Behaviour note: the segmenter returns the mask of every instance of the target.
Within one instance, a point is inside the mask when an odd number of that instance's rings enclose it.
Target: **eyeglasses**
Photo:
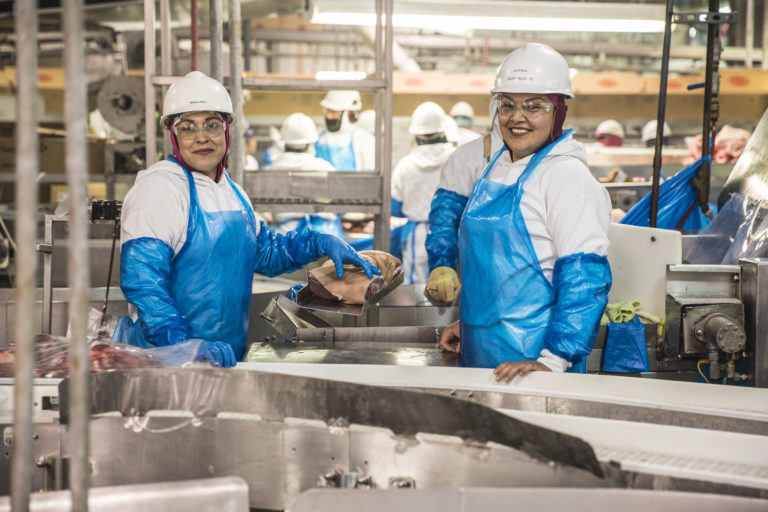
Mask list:
[[[182,121],[174,126],[174,132],[180,139],[189,140],[193,139],[197,136],[199,129],[195,123],[190,121]],[[223,134],[225,130],[225,123],[219,119],[210,119],[203,122],[202,126],[202,130],[205,135],[211,138],[217,137]]]
[[[499,101],[498,110],[500,116],[509,117],[513,116],[518,109],[519,109],[523,116],[529,119],[539,118],[548,113],[554,108],[554,105],[550,103],[534,102],[526,102],[518,106],[514,102],[506,100]]]

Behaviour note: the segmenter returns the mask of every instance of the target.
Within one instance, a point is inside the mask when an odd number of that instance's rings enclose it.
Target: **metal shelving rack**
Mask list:
[[[352,81],[340,80],[331,81],[289,78],[242,78],[242,48],[240,44],[240,1],[229,1],[231,62],[229,83],[236,115],[242,120],[242,102],[236,104],[243,88],[257,90],[313,91],[352,89],[375,92],[375,105],[377,124],[375,134],[376,172],[275,172],[263,171],[243,175],[241,162],[230,161],[229,171],[234,180],[243,185],[250,197],[255,210],[317,212],[359,212],[373,214],[375,222],[374,247],[379,250],[389,250],[390,197],[392,138],[392,117],[392,113],[393,28],[391,23],[383,24],[382,19],[392,20],[393,0],[376,0],[375,73],[369,79]],[[155,2],[145,2],[145,74],[147,165],[155,162],[156,133],[155,112],[156,86],[169,86],[177,77],[171,76],[168,7],[168,0],[160,0],[161,12],[161,57],[162,75],[156,75],[154,67],[155,27]],[[220,26],[220,0],[211,0],[211,27]],[[220,57],[212,51],[211,62],[212,76],[220,75]],[[220,46],[223,31],[211,29],[212,47]],[[238,131],[232,130],[232,141],[242,138]],[[233,155],[239,151],[233,144]]]

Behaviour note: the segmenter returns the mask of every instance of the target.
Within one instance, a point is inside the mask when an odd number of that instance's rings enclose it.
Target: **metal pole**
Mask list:
[[[251,68],[251,58],[252,58],[250,45],[252,37],[251,34],[251,19],[243,20],[242,27],[243,40],[244,52],[244,69],[249,72]]]
[[[70,400],[69,445],[71,454],[69,476],[73,512],[86,512],[88,507],[89,463],[89,434],[88,379],[89,367],[87,325],[88,311],[87,291],[89,284],[88,223],[86,209],[87,196],[86,105],[86,86],[85,79],[82,0],[64,0],[63,25],[65,37],[65,74],[66,170],[70,209],[68,255],[69,299],[69,320],[71,328],[71,340],[69,350],[69,390]]]
[[[222,0],[210,0],[210,28],[209,32],[210,46],[210,76],[223,84],[223,64],[222,57],[223,25]]]
[[[382,192],[381,221],[376,242],[377,249],[389,252],[390,242],[391,189],[392,145],[392,122],[393,100],[392,82],[393,66],[393,25],[392,21],[393,11],[393,0],[385,0],[385,7],[386,19],[384,45],[385,84],[384,99],[384,134],[382,172]]]
[[[190,0],[190,22],[191,54],[191,71],[198,70],[198,0]]]
[[[375,110],[376,114],[375,123],[375,146],[374,148],[376,157],[375,162],[375,171],[381,175],[383,166],[382,155],[382,128],[383,106],[383,92],[381,88],[375,90]],[[382,20],[383,0],[377,0],[376,3],[375,52],[375,79],[381,79],[383,75],[383,45]]]
[[[665,114],[667,91],[667,86],[670,52],[671,30],[673,11],[673,0],[666,0],[665,27],[663,42],[659,91],[657,114],[657,124],[653,165],[653,172],[650,211],[649,226],[655,228],[657,224],[658,204],[661,167],[662,163],[662,150],[663,128],[665,120]]]
[[[768,71],[768,2],[764,2],[763,18],[762,37],[762,69]]]
[[[161,28],[160,36],[161,56],[161,72],[163,76],[173,76],[171,39],[170,20],[170,13],[169,0],[160,0],[160,6]],[[163,130],[163,155],[172,154],[172,144],[170,138],[170,130]],[[169,86],[165,85],[162,88],[163,98],[167,93]]]
[[[11,473],[11,505],[14,512],[28,512],[33,480],[33,433],[32,426],[34,350],[35,322],[35,305],[34,300],[37,256],[35,252],[36,228],[38,155],[37,119],[36,115],[38,99],[37,72],[38,65],[37,44],[38,19],[36,2],[20,1],[14,3],[17,90],[16,95],[16,195],[17,279],[15,297],[17,307],[15,337],[15,348],[16,352]]]
[[[230,129],[230,141],[231,153],[228,170],[232,179],[240,185],[244,185],[244,169],[245,153],[243,131],[245,120],[243,112],[243,99],[242,76],[243,72],[242,43],[242,29],[241,4],[240,0],[229,0],[228,5],[229,24],[228,22],[230,53],[230,93],[236,120]]]
[[[720,47],[719,42],[719,34],[720,24],[711,22],[707,25],[707,38],[704,99],[704,112],[702,124],[702,157],[712,153],[710,145],[710,136],[713,135],[714,126],[719,114],[718,96],[719,92],[719,80],[718,67]],[[703,161],[694,179],[700,205],[704,214],[709,214],[708,199],[710,187],[710,162]],[[709,0],[709,15],[719,12],[720,0]]]
[[[144,51],[144,63],[145,73],[144,77],[145,95],[145,111],[146,167],[150,166],[156,162],[156,130],[157,124],[155,118],[155,91],[153,81],[156,72],[155,61],[155,31],[154,27],[155,17],[155,1],[144,1],[145,44]]]
[[[745,68],[750,69],[753,67],[754,28],[754,0],[747,0],[746,6],[745,27]],[[719,24],[717,28],[719,29]]]

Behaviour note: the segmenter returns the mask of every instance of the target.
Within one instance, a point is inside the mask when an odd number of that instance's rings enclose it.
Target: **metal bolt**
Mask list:
[[[46,466],[46,464],[45,457],[41,456],[40,456],[36,458],[35,462],[37,467],[42,467]]]
[[[651,242],[655,242],[656,241],[656,237],[655,236],[651,236],[650,239]]]
[[[696,329],[695,333],[697,337],[703,335],[703,330],[701,328],[697,328],[699,329]]]
[[[739,275],[737,274],[733,274],[732,277],[733,282],[738,282],[740,279]]]

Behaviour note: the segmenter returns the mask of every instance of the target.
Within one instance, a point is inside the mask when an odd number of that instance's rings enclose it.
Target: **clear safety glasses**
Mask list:
[[[529,119],[534,119],[539,118],[552,111],[555,108],[553,104],[535,100],[518,105],[512,101],[507,99],[502,98],[499,100],[498,109],[499,115],[505,117],[512,117],[515,113],[519,109],[523,116]]]
[[[181,139],[187,140],[194,139],[197,135],[200,128],[192,121],[182,120],[174,126],[174,133]],[[225,124],[223,120],[217,119],[208,119],[202,123],[202,130],[205,135],[211,138],[217,137],[221,135],[225,132]]]

